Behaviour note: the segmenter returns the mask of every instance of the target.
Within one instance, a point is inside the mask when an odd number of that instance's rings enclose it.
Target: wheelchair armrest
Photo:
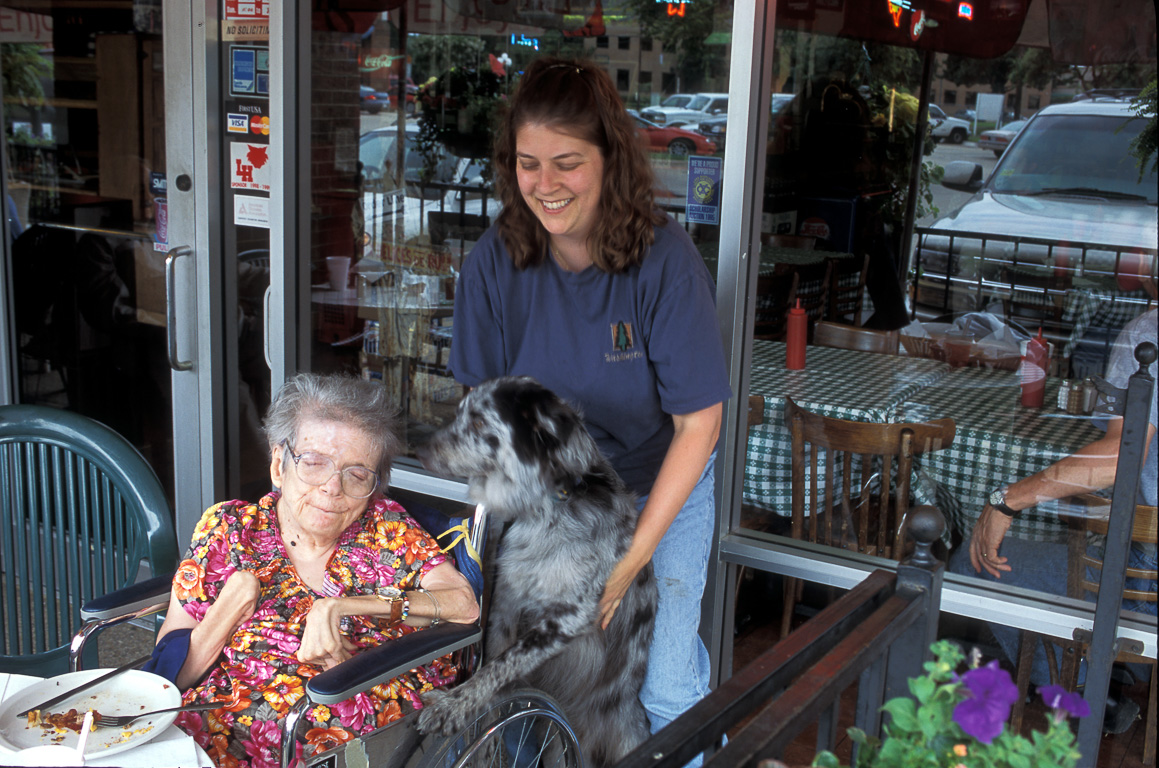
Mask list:
[[[323,704],[333,704],[344,700],[359,692],[388,681],[416,667],[481,640],[483,635],[478,624],[443,623],[419,632],[415,632],[373,648],[362,651],[347,661],[310,679],[306,687],[311,700]]]
[[[99,620],[136,612],[143,608],[162,602],[167,604],[172,586],[173,572],[156,576],[119,589],[90,601],[81,607],[81,616],[85,621]]]

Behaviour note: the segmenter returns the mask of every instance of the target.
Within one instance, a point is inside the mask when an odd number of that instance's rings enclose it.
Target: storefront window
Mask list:
[[[723,139],[705,137],[699,122],[716,118],[723,128],[727,103],[730,14],[709,4],[685,13],[681,4],[662,6],[640,2],[613,16],[604,14],[601,5],[512,17],[507,6],[484,4],[481,14],[458,16],[446,5],[411,4],[358,14],[353,29],[314,22],[313,198],[317,213],[312,236],[312,369],[346,371],[383,382],[406,410],[407,443],[411,450],[451,416],[463,391],[447,370],[456,276],[474,244],[494,222],[501,206],[494,192],[490,158],[495,116],[530,61],[545,55],[591,59],[608,73],[628,108],[635,111],[640,140],[646,143],[656,178],[656,202],[693,236],[715,275],[719,208],[688,216],[689,166],[703,157],[719,178]],[[666,51],[697,51],[695,58],[665,56],[650,46],[653,38],[662,38]],[[662,80],[672,88],[661,93],[653,85]]]
[[[1133,100],[1155,77],[1154,57],[1126,55],[1126,64],[1074,67],[1059,50],[1020,45],[976,53],[952,49],[950,22],[934,20],[941,42],[926,49],[920,23],[911,42],[895,43],[871,23],[835,25],[821,15],[803,20],[778,8],[759,273],[757,285],[742,528],[893,561],[905,556],[905,511],[920,503],[938,506],[949,524],[939,552],[954,574],[977,579],[969,547],[994,491],[1007,486],[1020,513],[988,561],[1008,557],[997,583],[1060,596],[1089,607],[1100,558],[1107,499],[1077,498],[1077,490],[1101,484],[1085,472],[1065,476],[1073,491],[1020,483],[1103,438],[1108,421],[1093,414],[1098,376],[1124,388],[1137,342],[1156,339],[1156,178],[1153,160],[1141,161],[1133,143],[1150,118],[1137,116]],[[995,653],[1016,660],[1019,631],[995,623]],[[782,631],[801,619],[801,590],[786,588]],[[1128,553],[1134,568],[1154,568],[1155,545],[1135,544]],[[1134,320],[1137,330],[1118,367],[1111,367],[1116,337]],[[1125,594],[1124,608],[1154,617],[1154,605]],[[803,355],[796,355],[793,338],[798,306],[804,330]],[[1154,505],[1154,456],[1145,464],[1143,482]],[[1035,355],[1040,333],[1043,347],[1037,370],[1022,363]],[[918,24],[918,12],[897,8],[904,23]],[[1154,580],[1127,586],[1154,594]],[[923,100],[928,100],[928,128],[919,119]]]

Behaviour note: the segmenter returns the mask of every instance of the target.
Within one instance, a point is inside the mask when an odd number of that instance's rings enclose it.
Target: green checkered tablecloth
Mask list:
[[[919,503],[933,503],[942,510],[951,526],[968,538],[990,492],[999,486],[1033,474],[1098,438],[1102,434],[1086,416],[1071,415],[1054,408],[1060,380],[1048,379],[1044,408],[1032,409],[1021,407],[1018,374],[1010,371],[969,368],[956,370],[933,386],[916,393],[902,405],[900,417],[909,422],[950,416],[956,423],[956,438],[950,447],[918,457],[917,464],[921,482],[914,484]],[[1065,538],[1065,527],[1057,521],[1058,503],[1045,503],[1026,511],[1013,522],[1012,534],[1021,538],[1057,542]],[[932,481],[936,489],[933,499],[928,494]]]
[[[1072,323],[1072,332],[1063,352],[1063,357],[1069,357],[1077,344],[1091,327],[1120,328],[1128,321],[1140,315],[1150,307],[1152,302],[1143,290],[1124,292],[1101,289],[1073,289],[1067,292],[1062,321]]]
[[[764,422],[749,430],[743,487],[744,501],[750,506],[784,516],[791,514],[791,438],[783,420],[783,410],[788,397],[809,410],[828,416],[849,420],[884,423],[898,420],[902,404],[913,394],[937,382],[950,373],[951,367],[938,361],[811,346],[807,350],[806,368],[799,371],[785,370],[785,343],[754,340],[750,393],[765,396]]]

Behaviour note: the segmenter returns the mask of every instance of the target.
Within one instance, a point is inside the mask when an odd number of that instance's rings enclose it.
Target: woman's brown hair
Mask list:
[[[598,214],[587,247],[595,265],[604,272],[617,273],[641,263],[654,238],[653,228],[667,221],[654,205],[652,170],[633,123],[608,75],[591,61],[541,58],[529,65],[503,115],[494,148],[494,165],[498,195],[503,205],[496,224],[517,269],[542,263],[547,251],[547,234],[520,194],[516,171],[516,133],[521,126],[534,124],[552,128],[596,145],[601,151],[604,167]]]

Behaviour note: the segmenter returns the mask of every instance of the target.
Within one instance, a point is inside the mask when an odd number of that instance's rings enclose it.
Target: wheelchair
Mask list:
[[[281,767],[368,768],[583,768],[582,750],[558,703],[543,692],[531,689],[507,691],[474,719],[463,731],[451,737],[425,736],[417,731],[417,710],[403,718],[317,755],[296,757],[296,744],[306,725],[305,713],[314,705],[338,703],[434,659],[454,653],[460,683],[467,680],[480,662],[489,597],[480,566],[488,544],[486,513],[480,505],[473,517],[455,518],[426,505],[416,494],[394,490],[390,494],[453,555],[460,570],[467,577],[481,602],[481,619],[473,625],[440,624],[364,651],[348,661],[310,679],[304,693],[282,721]],[[86,622],[70,646],[70,668],[79,669],[86,643],[102,630],[127,621],[157,618],[167,608],[173,574],[158,576],[93,600],[81,609]]]

